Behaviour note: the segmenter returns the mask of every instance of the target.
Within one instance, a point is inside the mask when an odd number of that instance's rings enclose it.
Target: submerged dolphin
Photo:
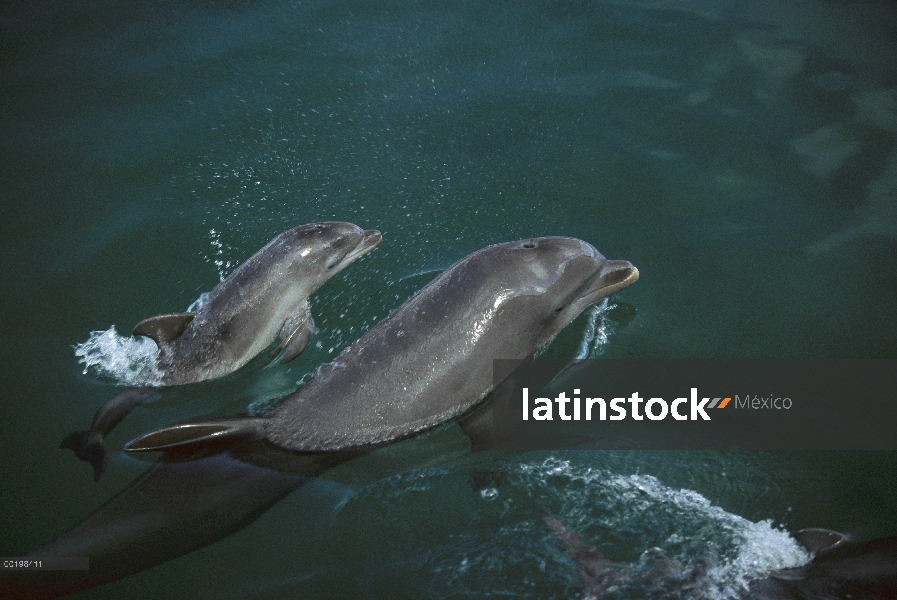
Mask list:
[[[308,479],[333,466],[372,450],[376,445],[411,434],[455,418],[468,422],[470,411],[493,387],[492,360],[498,357],[525,357],[538,349],[589,305],[633,284],[639,273],[628,261],[607,261],[590,244],[569,238],[542,238],[492,246],[473,254],[454,265],[343,352],[308,383],[261,418],[179,426],[150,435],[132,445],[132,449],[166,446],[170,453],[131,486],[57,540],[33,552],[30,556],[88,556],[90,571],[16,574],[5,581],[9,597],[50,598],[112,581],[191,552],[239,530]],[[178,461],[178,452],[201,454],[199,460]],[[270,438],[240,442],[241,437],[261,437],[267,432]],[[297,448],[301,451],[282,450],[272,443]],[[158,444],[165,437],[174,444]]]
[[[193,383],[224,376],[243,366],[279,338],[279,345],[271,353],[272,358],[282,351],[280,362],[285,363],[297,357],[304,349],[309,339],[312,325],[308,297],[329,279],[378,245],[382,235],[376,230],[364,231],[354,224],[342,222],[322,222],[295,227],[277,236],[245,262],[210,292],[205,302],[197,312],[173,313],[148,318],[134,327],[133,334],[152,338],[160,348],[156,363],[163,387]],[[97,410],[89,431],[74,432],[64,439],[60,447],[71,448],[81,459],[93,464],[96,480],[101,476],[108,458],[101,441],[134,407],[160,391],[159,387],[128,388]]]
[[[768,577],[752,582],[743,597],[753,600],[833,600],[839,598],[849,598],[869,600],[889,600],[897,597],[897,536],[862,543],[833,531],[822,529],[804,529],[794,534],[795,538],[813,558],[807,565],[773,571]],[[678,561],[659,556],[648,565],[619,563],[608,559],[596,549],[583,543],[581,537],[556,520],[548,518],[546,522],[561,542],[574,565],[583,587],[583,600],[597,600],[628,588],[647,598],[678,598],[701,600],[718,597],[719,593],[708,593],[704,588],[710,561],[686,568]]]
[[[549,237],[495,245],[476,252],[455,264],[345,350],[305,385],[260,417],[182,424],[164,428],[135,440],[126,447],[130,451],[160,450],[227,439],[265,439],[281,447],[298,451],[336,451],[386,442],[422,431],[470,411],[493,388],[493,358],[524,359],[542,346],[591,304],[611,295],[637,281],[639,271],[627,261],[608,261],[589,244],[572,238]]]
[[[116,580],[196,550],[239,530],[251,523],[268,509],[329,465],[346,459],[342,456],[287,453],[262,441],[241,445],[226,452],[194,460],[182,460],[172,455],[154,464],[143,476],[80,523],[54,541],[31,553],[30,558],[67,557],[89,557],[89,569],[78,571],[0,571],[0,598],[31,600],[55,598]]]

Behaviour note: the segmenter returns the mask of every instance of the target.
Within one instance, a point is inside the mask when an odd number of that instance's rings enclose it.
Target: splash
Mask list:
[[[141,386],[160,385],[162,380],[161,374],[156,367],[158,352],[155,342],[146,337],[126,336],[118,335],[114,325],[105,331],[93,331],[85,342],[74,346],[74,352],[84,366],[83,374],[103,379],[111,379],[117,384],[127,386]]]
[[[787,532],[774,527],[769,520],[754,522],[724,510],[696,491],[670,488],[651,475],[616,475],[603,470],[574,466],[569,461],[550,458],[539,464],[520,465],[519,471],[530,484],[539,487],[547,485],[572,490],[565,503],[580,498],[589,506],[583,495],[596,496],[602,501],[593,504],[580,528],[601,528],[612,537],[622,530],[634,538],[630,543],[645,549],[632,571],[638,573],[638,565],[659,557],[675,559],[687,567],[699,567],[709,564],[704,579],[675,597],[715,600],[732,600],[748,597],[749,585],[776,570],[805,564],[810,557]],[[640,595],[640,582],[634,577],[629,592]],[[577,512],[562,508],[561,513],[583,515],[581,506]],[[623,597],[630,597],[622,588]]]
[[[158,349],[154,341],[146,337],[120,335],[113,324],[109,329],[102,331],[93,331],[85,342],[73,346],[75,355],[84,366],[83,373],[100,379],[111,380],[121,386],[153,386],[162,384],[162,375],[155,366],[158,355]],[[209,295],[206,291],[188,306],[187,312],[197,312],[203,307]]]
[[[588,320],[580,346],[574,358],[578,360],[596,358],[602,354],[612,332],[612,322],[607,315],[611,308],[608,297],[601,302],[590,306],[587,312]]]
[[[475,505],[465,482],[470,476],[465,467],[450,469],[429,467],[383,479],[358,491],[346,505],[344,514],[363,518],[373,512],[390,532],[409,531],[409,537],[393,540],[406,556],[416,556],[406,567],[426,575],[432,596],[472,597],[505,596],[524,598],[581,597],[583,589],[567,554],[544,519],[556,519],[616,563],[617,586],[610,596],[616,599],[735,600],[750,598],[750,583],[768,576],[773,571],[805,564],[810,558],[790,535],[767,520],[755,522],[727,511],[696,491],[671,487],[651,475],[615,473],[589,460],[550,458],[498,467],[503,475],[500,489],[474,491]],[[433,536],[407,526],[418,514],[422,520],[435,502],[448,502],[474,510],[475,519],[461,518],[447,530],[441,527]],[[662,560],[673,567],[661,594],[646,576],[651,566]]]
[[[220,281],[224,281],[227,274],[234,265],[232,261],[224,259],[224,245],[221,240],[221,232],[212,227],[209,232],[210,241],[211,245],[214,249],[211,256],[205,256],[206,260],[214,264],[218,272]]]

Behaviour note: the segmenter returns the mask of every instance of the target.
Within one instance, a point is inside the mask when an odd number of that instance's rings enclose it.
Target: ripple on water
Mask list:
[[[460,473],[442,469],[394,476],[363,488],[349,503],[352,507],[343,516],[378,514],[379,525],[394,535],[405,530],[412,539],[395,539],[411,569],[420,571],[421,579],[431,582],[430,594],[436,597],[507,595],[519,597],[578,597],[583,589],[563,548],[543,519],[556,518],[616,563],[623,563],[623,576],[612,598],[642,598],[650,596],[643,574],[659,557],[680,563],[684,572],[694,570],[702,575],[699,584],[663,591],[667,598],[734,599],[746,597],[749,584],[774,570],[803,564],[810,558],[790,535],[767,520],[754,522],[725,510],[694,490],[672,488],[651,475],[621,474],[556,458],[507,466],[500,492],[491,488],[458,494]],[[457,522],[424,529],[414,526],[415,514],[436,503],[451,501],[459,515]]]

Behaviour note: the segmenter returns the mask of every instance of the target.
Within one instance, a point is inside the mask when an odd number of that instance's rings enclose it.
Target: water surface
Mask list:
[[[381,246],[335,278],[311,299],[317,331],[304,355],[285,367],[260,359],[222,381],[176,389],[134,412],[107,440],[113,450],[145,431],[183,419],[255,410],[285,395],[447,266],[484,245],[539,235],[573,235],[638,266],[642,279],[613,300],[634,307],[636,317],[624,325],[595,313],[580,316],[546,351],[552,356],[701,357],[807,357],[897,358],[897,71],[897,14],[890,3],[758,1],[293,2],[11,3],[0,11],[0,179],[2,186],[0,332],[3,555],[23,555],[81,520],[145,470],[148,463],[115,452],[105,478],[94,484],[87,466],[56,447],[67,432],[86,425],[99,405],[118,391],[123,374],[80,364],[73,347],[114,326],[123,335],[146,316],[183,310],[275,235],[296,224],[341,219],[384,232]],[[446,431],[376,460],[352,464],[283,501],[252,526],[225,541],[137,576],[82,594],[86,598],[162,595],[173,598],[260,597],[576,597],[580,590],[574,570],[541,518],[559,517],[614,560],[635,561],[652,546],[688,561],[710,553],[718,565],[719,598],[761,572],[797,559],[786,531],[818,525],[869,538],[897,534],[897,459],[881,453],[540,453],[470,456],[458,432]],[[482,487],[473,472],[503,472],[497,485]]]

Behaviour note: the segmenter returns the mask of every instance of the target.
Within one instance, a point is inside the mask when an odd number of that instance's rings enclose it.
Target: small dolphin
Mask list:
[[[69,556],[90,557],[90,571],[12,574],[3,582],[8,597],[50,598],[109,582],[191,552],[243,528],[302,483],[336,465],[371,451],[381,443],[406,436],[455,418],[462,423],[477,414],[492,386],[493,357],[521,358],[533,353],[590,304],[634,283],[639,273],[628,261],[607,261],[590,244],[569,238],[539,238],[489,247],[459,261],[357,341],[301,388],[260,419],[228,420],[170,428],[131,443],[132,449],[165,448],[168,454],[141,478],[58,539],[31,553],[30,557]],[[307,451],[285,450],[275,445],[301,448]]]
[[[897,537],[883,538],[869,542],[858,542],[843,534],[829,530],[814,528],[797,531],[793,536],[813,558],[807,565],[773,571],[768,577],[752,582],[743,597],[753,600],[833,600],[837,598],[849,598],[868,600],[890,600],[897,597]],[[658,556],[646,571],[645,565],[635,565],[610,561],[594,548],[584,544],[580,536],[555,519],[545,518],[546,523],[562,543],[583,585],[583,600],[596,600],[620,591],[621,587],[638,588],[645,597],[670,597],[703,600],[719,596],[714,593],[708,594],[704,587],[711,562],[707,559],[697,566],[685,567],[677,561]]]
[[[540,348],[590,305],[636,282],[639,271],[627,261],[607,260],[591,245],[573,238],[548,237],[494,245],[474,253],[452,266],[344,351],[298,391],[286,397],[261,417],[181,424],[157,430],[128,444],[127,451],[165,450],[182,446],[201,446],[209,441],[263,439],[293,451],[336,451],[383,443],[411,435],[466,414],[493,389],[493,358],[524,359]]]
[[[240,368],[278,339],[280,344],[269,354],[272,358],[282,352],[280,363],[290,362],[303,351],[310,337],[312,325],[308,297],[329,279],[378,245],[381,240],[381,232],[373,230],[364,231],[354,224],[342,222],[324,222],[298,226],[277,236],[245,262],[210,292],[206,301],[198,311],[160,315],[143,320],[133,330],[134,335],[151,337],[160,348],[156,366],[161,375],[162,387],[129,388],[105,404],[97,411],[89,431],[74,432],[64,439],[59,447],[72,449],[78,457],[92,464],[98,481],[109,458],[101,441],[131,410],[166,387],[198,382],[223,376]]]

